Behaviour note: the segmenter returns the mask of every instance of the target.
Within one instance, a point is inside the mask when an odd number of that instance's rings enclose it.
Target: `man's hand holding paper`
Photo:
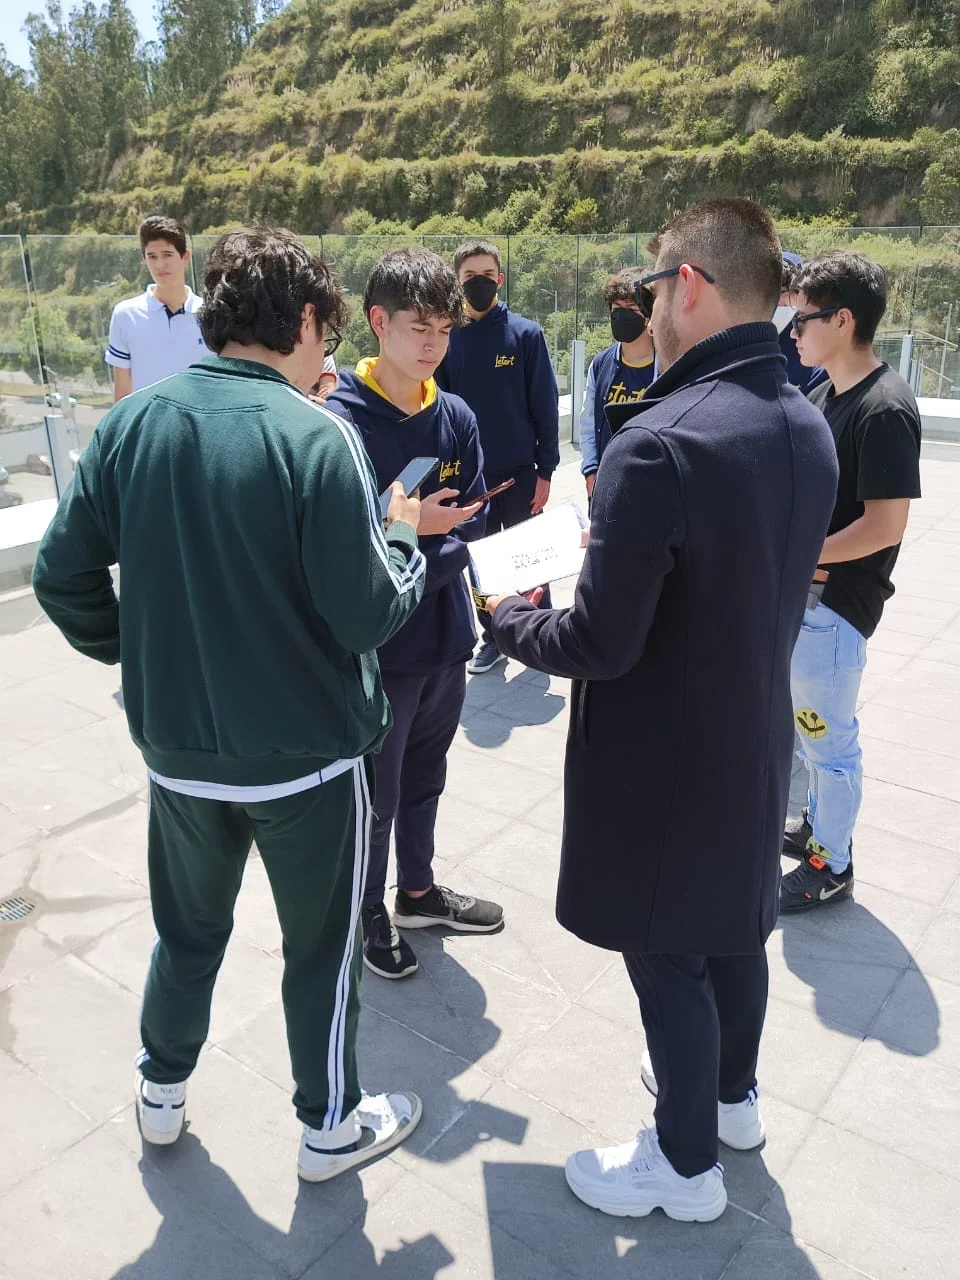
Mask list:
[[[479,593],[488,597],[487,608],[509,594],[530,592],[543,584],[579,574],[584,558],[583,534],[586,520],[574,503],[568,503],[538,518],[513,527],[471,544],[470,553],[474,576]]]

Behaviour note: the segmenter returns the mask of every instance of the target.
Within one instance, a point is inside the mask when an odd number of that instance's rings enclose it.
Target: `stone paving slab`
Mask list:
[[[263,863],[251,856],[213,1009],[210,1038],[190,1087],[188,1131],[172,1150],[143,1149],[131,1100],[140,990],[153,935],[145,880],[145,777],[117,700],[118,672],[81,660],[33,608],[0,609],[0,898],[28,895],[38,906],[18,924],[0,925],[0,1087],[6,1136],[0,1146],[0,1280],[428,1280],[433,1277],[479,1280],[855,1280],[955,1280],[960,1104],[960,467],[941,448],[922,462],[924,488],[897,571],[898,590],[872,643],[861,696],[865,781],[854,900],[814,919],[786,919],[770,938],[771,998],[759,1071],[769,1138],[760,1153],[724,1152],[731,1207],[717,1223],[695,1228],[655,1215],[639,1221],[609,1219],[580,1205],[563,1184],[562,1163],[573,1148],[626,1139],[652,1112],[638,1075],[643,1033],[621,961],[564,933],[552,915],[561,827],[567,683],[511,664],[471,681],[438,823],[438,873],[447,884],[503,902],[507,927],[490,938],[426,933],[413,938],[422,969],[406,984],[367,977],[359,1043],[367,1087],[414,1087],[424,1096],[425,1121],[409,1143],[372,1167],[318,1187],[297,1184],[297,1136],[280,1000],[281,941]],[[556,476],[553,501],[583,497],[576,466],[568,463]],[[558,603],[572,599],[572,584],[560,585]]]

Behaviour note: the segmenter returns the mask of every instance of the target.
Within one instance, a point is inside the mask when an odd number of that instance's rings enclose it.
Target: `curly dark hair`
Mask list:
[[[439,255],[428,249],[412,246],[385,253],[373,267],[367,280],[363,297],[363,308],[368,320],[372,306],[381,305],[390,316],[401,310],[414,310],[423,319],[430,317],[449,318],[456,327],[463,323],[463,292],[453,271]]]
[[[618,301],[633,304],[636,300],[635,285],[642,277],[647,269],[640,267],[630,267],[608,277],[603,286],[602,293],[603,300],[608,308],[612,308],[613,304]]]
[[[314,304],[317,322],[338,331],[346,326],[348,315],[341,286],[323,260],[312,253],[290,232],[282,228],[256,227],[226,232],[218,238],[204,267],[203,304],[199,314],[200,330],[207,345],[218,354],[230,340],[245,345],[260,344],[282,355],[293,354],[305,305]]]

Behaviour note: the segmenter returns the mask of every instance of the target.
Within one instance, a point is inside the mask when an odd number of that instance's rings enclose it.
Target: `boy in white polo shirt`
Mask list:
[[[197,320],[201,300],[186,283],[185,277],[190,258],[185,229],[177,219],[157,215],[146,218],[138,227],[142,255],[153,281],[142,294],[118,303],[111,316],[108,348],[104,360],[114,369],[114,401],[131,393],[181,371],[210,353],[202,338]]]

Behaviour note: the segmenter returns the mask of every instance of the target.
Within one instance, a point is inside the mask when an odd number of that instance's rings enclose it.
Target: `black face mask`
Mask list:
[[[470,306],[477,312],[483,313],[489,309],[493,302],[498,290],[498,282],[486,276],[473,276],[466,280],[462,286],[464,294]]]
[[[612,310],[610,315],[611,331],[615,340],[622,343],[629,343],[640,337],[645,332],[647,325],[647,318],[641,314],[629,308],[617,307]]]

